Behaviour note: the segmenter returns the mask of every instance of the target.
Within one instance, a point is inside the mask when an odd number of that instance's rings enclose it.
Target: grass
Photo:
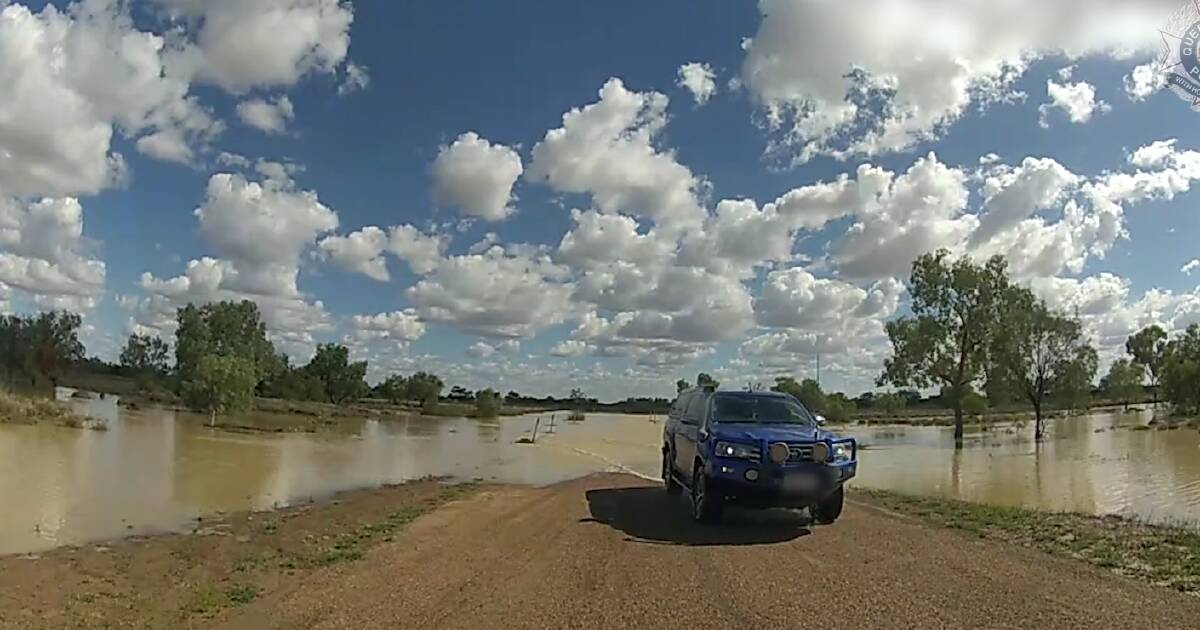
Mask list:
[[[221,572],[198,584],[185,604],[177,613],[183,619],[193,616],[209,620],[225,610],[252,603],[264,594],[267,586],[276,582],[271,576],[281,571],[300,576],[325,567],[362,560],[371,548],[393,540],[395,535],[418,518],[451,501],[466,497],[479,490],[476,484],[461,484],[445,487],[435,495],[420,503],[402,507],[388,514],[381,520],[360,525],[352,530],[330,536],[312,536],[301,548],[288,550],[280,546],[267,552],[244,556],[233,562],[226,572]],[[263,533],[274,533],[274,525],[264,527]]]
[[[446,503],[473,493],[476,489],[475,484],[462,484],[448,487],[435,498],[421,505],[405,507],[388,515],[383,521],[364,525],[355,530],[341,534],[336,538],[332,546],[322,549],[310,562],[316,566],[325,566],[358,560],[364,557],[366,549],[380,542],[390,541],[394,534],[421,516],[437,508]]]
[[[256,586],[240,585],[231,587],[224,592],[226,597],[232,604],[239,605],[249,604],[259,596],[259,590]]]
[[[1076,558],[1135,579],[1193,594],[1200,594],[1200,530],[1151,524],[1114,516],[1102,517],[978,504],[948,499],[917,497],[883,491],[856,489],[853,496],[872,504],[986,538],[999,540],[1038,549],[1052,554]]]
[[[13,393],[5,390],[0,390],[0,423],[27,425],[46,423],[72,428],[84,428],[88,426],[86,420],[73,412],[64,405],[47,398]]]
[[[193,598],[186,612],[204,617],[210,617],[227,608],[248,604],[254,601],[260,594],[259,588],[251,585],[235,585],[222,589],[206,588],[198,591]]]
[[[364,524],[350,531],[337,534],[329,544],[325,537],[313,539],[311,543],[317,548],[306,551],[289,551],[278,549],[266,554],[246,556],[238,560],[232,567],[234,573],[245,575],[276,568],[288,571],[307,570],[361,560],[369,549],[381,543],[392,541],[398,532],[421,516],[428,513],[449,502],[466,497],[477,491],[478,485],[468,483],[446,487],[434,497],[418,505],[406,506],[390,513],[381,521]],[[269,525],[262,530],[268,534],[274,531],[274,526]]]

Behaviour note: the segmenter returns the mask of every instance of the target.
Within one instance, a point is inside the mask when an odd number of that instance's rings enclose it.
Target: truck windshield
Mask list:
[[[810,426],[817,426],[814,418],[804,407],[789,399],[780,397],[752,396],[725,396],[717,395],[714,400],[714,421],[718,423],[737,424],[792,424]]]

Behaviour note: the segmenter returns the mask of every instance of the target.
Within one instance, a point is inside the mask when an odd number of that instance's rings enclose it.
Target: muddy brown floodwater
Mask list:
[[[29,552],[134,534],[184,531],[198,515],[268,509],[320,498],[342,490],[377,486],[431,476],[525,484],[547,484],[609,469],[609,465],[589,457],[514,443],[531,431],[535,419],[523,416],[485,421],[462,418],[399,417],[388,419],[345,419],[318,433],[236,433],[205,427],[208,417],[159,409],[130,410],[109,399],[71,402],[80,411],[103,422],[107,430],[99,431],[47,426],[0,425],[0,555]],[[229,419],[239,425],[278,426],[279,416],[245,416]]]
[[[1087,416],[1049,420],[1050,437],[1040,445],[1033,442],[1031,423],[1023,427],[1004,425],[987,430],[968,429],[965,449],[955,450],[951,427],[852,427],[834,430],[856,437],[861,443],[859,476],[852,484],[925,496],[936,496],[984,503],[1096,514],[1122,514],[1153,522],[1200,527],[1200,433],[1193,429],[1143,430],[1153,416],[1148,410],[1125,413],[1095,413]],[[553,446],[572,452],[586,452],[650,478],[658,476],[661,427],[640,418],[619,417],[605,424],[590,422],[555,438]]]
[[[583,423],[563,423],[561,412],[553,434],[540,436],[535,446],[515,444],[532,430],[536,415],[490,420],[409,417],[340,420],[334,428],[316,433],[234,433],[206,428],[204,417],[158,409],[129,411],[110,399],[76,402],[82,411],[101,419],[109,430],[97,431],[44,426],[0,426],[0,555],[31,552],[127,535],[185,530],[199,515],[267,509],[323,497],[338,491],[394,483],[432,475],[510,483],[542,485],[604,471],[626,471],[653,480],[659,472],[660,419],[592,413]],[[1134,414],[1101,414],[1052,422],[1052,439],[1038,447],[1030,440],[1031,429],[970,434],[966,450],[955,452],[950,429],[886,427],[848,429],[868,448],[862,450],[859,485],[984,502],[1096,513],[1122,513],[1160,522],[1200,523],[1200,433],[1191,430],[1135,431],[1149,416]],[[245,426],[279,420],[250,416],[234,419]]]

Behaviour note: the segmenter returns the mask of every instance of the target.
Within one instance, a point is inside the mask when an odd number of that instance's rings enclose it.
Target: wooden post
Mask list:
[[[540,415],[536,420],[534,429],[533,433],[532,442],[536,444],[536,439],[541,418]]]

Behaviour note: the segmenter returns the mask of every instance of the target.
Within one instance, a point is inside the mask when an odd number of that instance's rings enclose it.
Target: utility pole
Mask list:
[[[815,339],[816,361],[816,378],[818,389],[821,385],[821,338],[818,334]]]

